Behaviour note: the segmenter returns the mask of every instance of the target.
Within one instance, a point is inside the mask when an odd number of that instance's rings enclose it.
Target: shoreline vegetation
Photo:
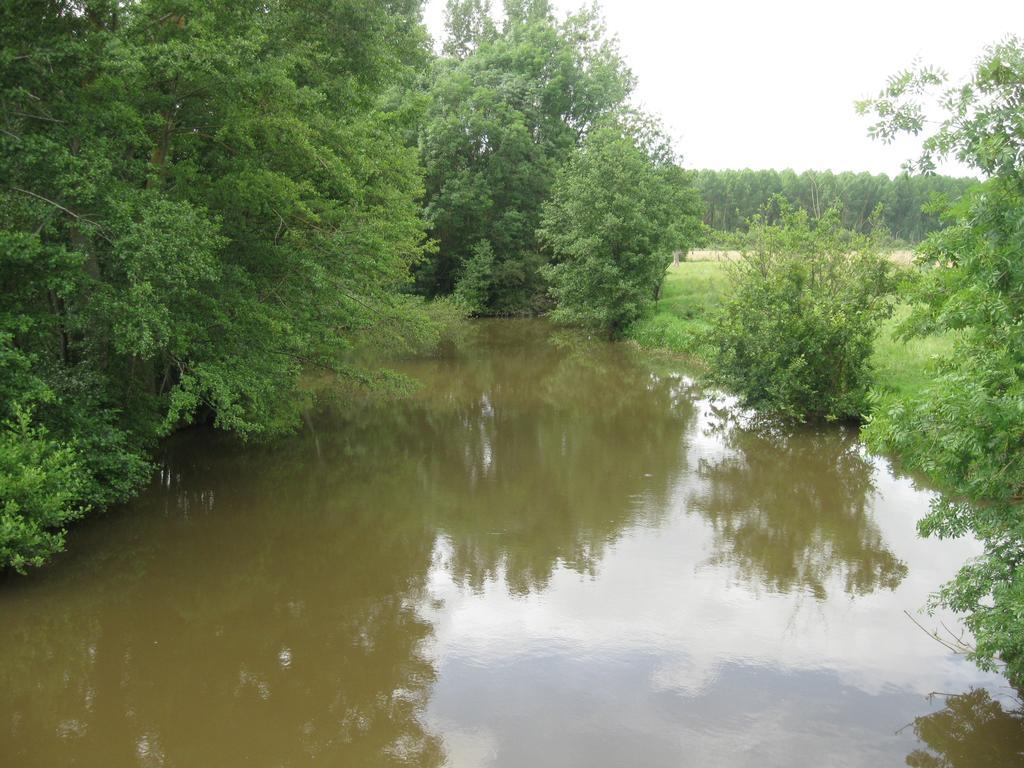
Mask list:
[[[705,370],[711,366],[711,337],[715,318],[729,289],[728,266],[742,256],[741,252],[696,249],[677,265],[669,266],[660,299],[651,315],[633,324],[625,333],[625,340],[646,350],[684,357]],[[870,359],[872,371],[872,388],[877,398],[892,393],[908,396],[919,393],[932,378],[939,360],[954,349],[953,335],[948,333],[904,340],[898,337],[899,326],[910,316],[911,306],[904,298],[896,297],[892,315],[881,323]],[[896,265],[909,264],[908,252],[901,250],[886,254]]]

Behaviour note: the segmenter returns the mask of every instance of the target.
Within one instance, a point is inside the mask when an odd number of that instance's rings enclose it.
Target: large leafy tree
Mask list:
[[[419,137],[426,174],[426,214],[438,251],[418,272],[419,288],[428,295],[451,294],[468,271],[477,292],[483,284],[483,312],[502,313],[535,310],[544,294],[538,270],[543,262],[536,238],[542,202],[548,197],[556,173],[597,120],[620,109],[634,82],[594,11],[589,9],[557,21],[546,0],[508,2],[500,30],[490,21],[489,6],[476,0],[453,0],[448,7],[448,54],[437,61],[430,76],[427,112]],[[480,258],[466,270],[473,254],[490,253],[489,273],[482,275]]]
[[[616,336],[653,307],[674,250],[686,250],[700,230],[701,203],[689,177],[677,164],[667,142],[643,120],[618,120],[592,130],[559,173],[550,199],[545,205],[538,237],[550,249],[554,262],[543,269],[557,304],[552,318]]]
[[[860,108],[879,117],[872,132],[886,140],[905,130],[916,134],[926,129],[927,97],[936,87],[946,115],[936,131],[926,136],[917,168],[930,171],[941,158],[952,156],[979,169],[989,180],[949,211],[950,227],[929,237],[920,250],[923,277],[914,297],[918,305],[904,327],[906,336],[942,331],[954,332],[958,341],[931,384],[915,397],[884,401],[866,433],[872,446],[897,453],[909,468],[923,471],[950,493],[939,498],[919,525],[922,533],[949,537],[971,532],[985,544],[984,555],[968,563],[940,593],[937,600],[967,614],[966,622],[978,642],[972,656],[986,668],[1005,663],[1012,681],[1024,684],[1024,111],[1024,43],[1015,37],[987,49],[968,82],[948,86],[945,74],[925,67],[896,74],[877,98],[863,103]]]
[[[129,494],[147,474],[142,452],[150,440],[183,423],[204,418],[244,435],[266,435],[291,427],[304,401],[299,374],[310,365],[367,377],[351,365],[349,352],[368,338],[406,342],[423,332],[423,322],[404,290],[425,243],[419,205],[422,183],[415,150],[403,141],[416,122],[402,95],[427,59],[427,41],[417,0],[364,3],[357,0],[245,2],[174,0],[72,3],[55,0],[19,0],[0,7],[0,386],[5,396],[0,404],[0,560],[21,567],[58,548],[61,522]]]

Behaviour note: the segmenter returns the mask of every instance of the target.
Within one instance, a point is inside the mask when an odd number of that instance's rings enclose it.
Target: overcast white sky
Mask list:
[[[944,68],[954,77],[965,76],[984,46],[1012,33],[1024,36],[1024,1],[1020,0],[858,0],[848,3],[813,0],[666,2],[655,0],[604,0],[600,4],[610,32],[618,36],[622,54],[638,78],[636,102],[663,119],[687,167],[824,169],[896,173],[917,145],[911,139],[889,147],[867,139],[867,119],[856,116],[853,101],[877,93],[889,75],[909,65],[915,57]],[[436,39],[442,37],[445,0],[427,0],[426,22]],[[580,7],[580,0],[553,0],[562,13]],[[951,167],[942,170],[966,173],[966,169]]]

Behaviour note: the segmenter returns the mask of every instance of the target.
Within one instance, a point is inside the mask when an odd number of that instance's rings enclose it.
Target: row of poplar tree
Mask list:
[[[704,222],[712,230],[727,232],[746,232],[751,220],[772,208],[773,199],[778,195],[792,206],[805,211],[813,219],[821,218],[830,208],[838,208],[842,228],[867,235],[871,233],[876,209],[881,208],[881,222],[892,236],[909,244],[918,243],[931,233],[941,228],[941,201],[953,202],[978,182],[976,178],[956,178],[935,174],[901,174],[893,177],[883,174],[821,171],[765,170],[701,170],[696,172],[695,182],[705,207]]]

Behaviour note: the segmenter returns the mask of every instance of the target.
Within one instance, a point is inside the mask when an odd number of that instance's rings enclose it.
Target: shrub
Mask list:
[[[81,516],[85,510],[75,502],[81,497],[81,470],[76,454],[70,447],[50,439],[43,427],[32,427],[30,412],[19,409],[15,419],[0,426],[0,568],[8,565],[23,573],[29,565],[39,566],[51,555],[63,549],[65,524]]]
[[[750,249],[730,270],[731,292],[723,304],[712,333],[714,370],[721,383],[741,395],[747,405],[794,418],[856,419],[862,415],[870,382],[869,355],[880,322],[890,309],[885,297],[891,286],[891,268],[879,250],[877,238],[857,235],[841,228],[839,211],[833,208],[817,221],[811,221],[805,211],[784,208],[778,223],[770,225],[760,216],[750,222]]]

